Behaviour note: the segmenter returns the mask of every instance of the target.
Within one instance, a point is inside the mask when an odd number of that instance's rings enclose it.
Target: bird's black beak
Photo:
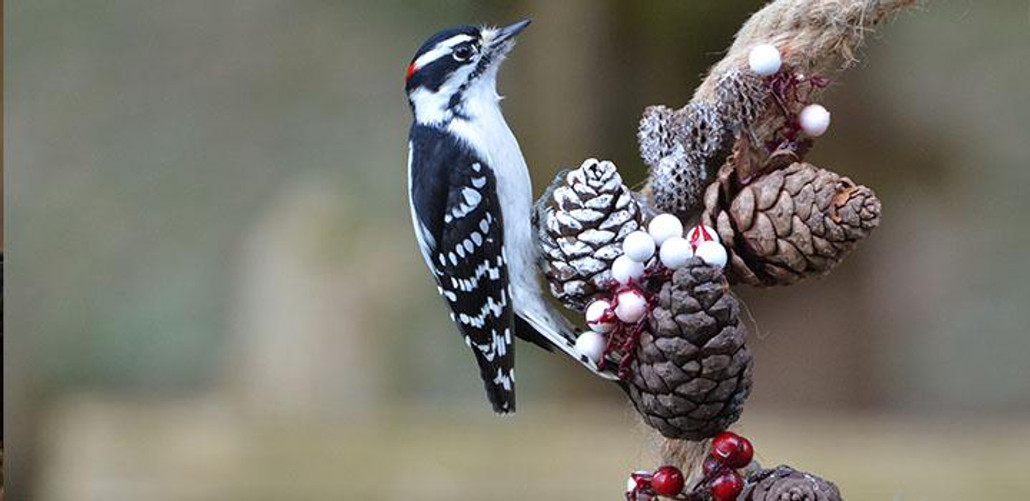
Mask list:
[[[531,19],[526,19],[500,29],[499,29],[493,43],[500,43],[513,38],[531,24]]]

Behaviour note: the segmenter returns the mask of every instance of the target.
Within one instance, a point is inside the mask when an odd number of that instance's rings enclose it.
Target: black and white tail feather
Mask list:
[[[529,24],[528,20],[501,29],[464,26],[445,30],[431,37],[416,53],[406,73],[406,90],[415,118],[409,137],[408,177],[413,223],[421,252],[452,312],[452,317],[476,359],[488,398],[496,412],[504,414],[515,412],[515,382],[513,334],[550,350],[557,349],[604,378],[616,379],[610,371],[600,371],[594,362],[574,349],[575,331],[569,321],[544,299],[536,264],[536,250],[531,223],[532,191],[528,171],[517,142],[501,114],[495,80],[500,63],[514,44],[514,36]]]

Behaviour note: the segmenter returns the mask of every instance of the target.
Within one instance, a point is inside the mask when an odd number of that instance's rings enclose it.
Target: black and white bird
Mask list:
[[[413,223],[421,252],[452,312],[451,316],[476,358],[488,397],[496,413],[507,414],[515,411],[514,335],[550,350],[556,348],[604,377],[613,378],[574,348],[575,332],[570,323],[543,299],[536,264],[537,257],[531,220],[532,190],[528,169],[516,139],[502,116],[495,82],[501,62],[514,45],[514,37],[531,23],[525,20],[503,28],[463,26],[440,31],[423,44],[407,68],[405,89],[415,118],[409,136],[408,178]]]

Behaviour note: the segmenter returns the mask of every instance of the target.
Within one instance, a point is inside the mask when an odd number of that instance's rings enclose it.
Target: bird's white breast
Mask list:
[[[471,92],[479,92],[483,95],[469,95],[463,113],[468,119],[456,118],[447,126],[456,136],[461,138],[493,169],[497,184],[497,192],[504,223],[504,246],[509,264],[509,275],[515,286],[531,279],[535,284],[535,277],[532,273],[534,264],[531,218],[532,204],[532,186],[527,166],[517,141],[504,119],[499,106],[499,99],[493,89],[484,86],[480,89],[470,89]]]

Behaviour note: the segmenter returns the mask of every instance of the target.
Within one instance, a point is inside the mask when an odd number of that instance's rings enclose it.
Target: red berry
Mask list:
[[[651,486],[655,493],[664,497],[673,497],[677,496],[683,491],[685,484],[685,480],[681,471],[677,468],[670,465],[660,467],[656,470],[651,479]]]
[[[711,455],[723,462],[736,451],[738,447],[740,436],[732,432],[726,431],[716,436],[712,442],[711,451]]]
[[[710,484],[710,492],[717,501],[735,501],[744,488],[744,480],[742,476],[736,472],[731,470],[727,470],[716,477]]]
[[[719,459],[713,456],[708,456],[704,461],[702,467],[703,474],[705,478],[711,478],[714,476],[726,467]]]
[[[726,466],[730,468],[742,468],[748,465],[751,461],[753,457],[753,447],[749,440],[734,433],[726,431],[720,434],[713,439],[711,451],[711,456],[719,460]]]
[[[751,462],[754,455],[754,451],[752,443],[746,437],[739,437],[739,442],[736,454],[727,459],[726,464],[731,468],[746,468]]]

